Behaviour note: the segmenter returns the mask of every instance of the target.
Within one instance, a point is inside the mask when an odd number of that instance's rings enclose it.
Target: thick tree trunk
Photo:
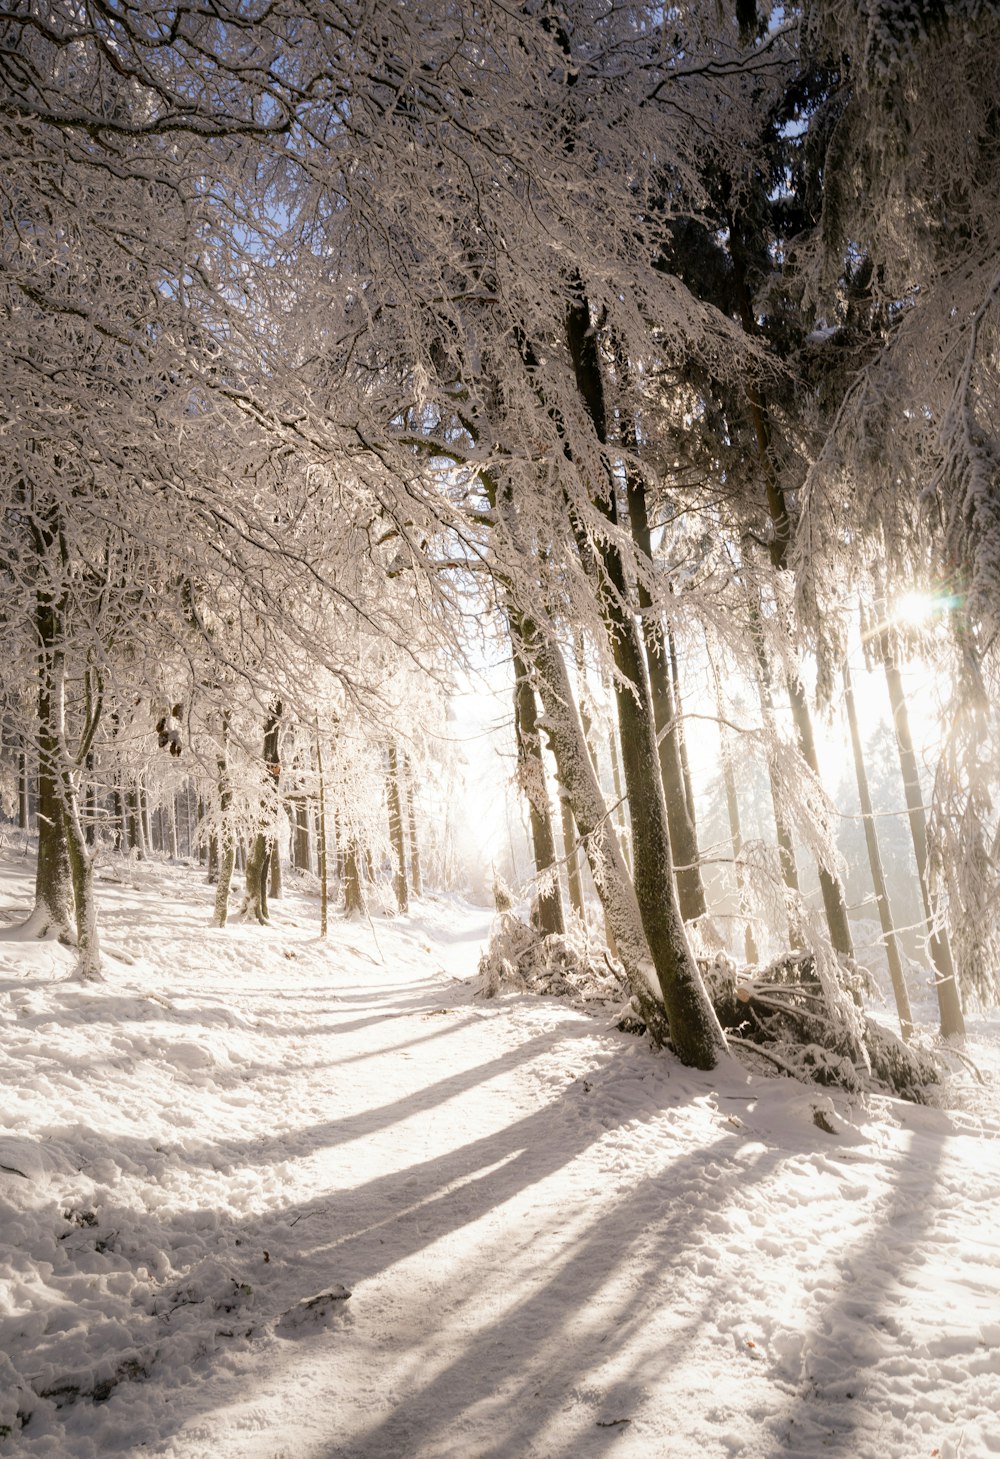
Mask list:
[[[423,894],[422,873],[416,822],[414,784],[411,763],[408,756],[404,756],[403,766],[406,794],[411,875],[413,895],[419,899]]]
[[[400,792],[398,754],[395,744],[390,742],[388,749],[388,768],[386,784],[386,794],[390,845],[393,862],[393,887],[399,914],[408,913],[408,893],[402,808]]]
[[[562,934],[565,930],[556,861],[555,844],[538,727],[535,697],[527,665],[512,633],[512,655],[514,674],[514,718],[517,749],[518,784],[527,801],[537,883],[540,889],[532,899],[532,920],[543,935]]]
[[[849,666],[845,661],[843,668],[845,703],[850,732],[860,806],[874,891],[903,1041],[909,1041],[913,1032],[913,1023],[901,954],[894,927],[888,889],[883,868],[864,758]]]
[[[916,755],[914,749],[901,673],[886,630],[879,633],[878,642],[889,694],[896,741],[928,935],[929,948],[936,973],[935,985],[938,1001],[941,1035],[946,1038],[965,1038],[965,1024],[948,935],[937,916],[930,890],[925,813]]]
[[[265,926],[269,922],[268,899],[268,879],[271,842],[270,837],[263,833],[257,833],[252,840],[246,861],[244,897],[240,914],[242,919],[252,919]]]

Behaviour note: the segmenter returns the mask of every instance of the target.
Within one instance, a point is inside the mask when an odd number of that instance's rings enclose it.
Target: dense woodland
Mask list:
[[[71,940],[82,979],[102,977],[96,867],[108,855],[200,857],[217,888],[215,918],[269,919],[284,875],[316,876],[323,916],[360,910],[386,876],[398,905],[451,874],[449,845],[428,808],[449,791],[446,725],[454,674],[501,655],[511,664],[519,791],[530,827],[532,923],[567,958],[588,897],[599,900],[606,958],[653,1038],[702,1069],[764,1028],[860,1063],[885,1063],[865,1023],[850,912],[880,919],[904,1041],[913,1034],[900,943],[879,837],[912,837],[920,940],[936,979],[942,1036],[961,1040],[964,1008],[998,1001],[997,627],[1000,620],[1000,214],[1000,17],[990,0],[807,0],[796,7],[700,0],[667,8],[607,0],[345,5],[335,0],[17,2],[0,21],[2,615],[2,787],[5,813],[38,838],[36,902],[14,934]],[[889,696],[888,752],[903,821],[873,813],[856,706],[858,668]],[[846,896],[837,774],[820,754],[818,729],[840,736],[859,798],[867,885]],[[719,739],[718,829],[708,832],[688,751],[708,734]],[[936,757],[924,764],[930,701],[907,702],[912,663],[936,686]],[[768,801],[765,830],[743,826],[751,786]],[[914,1073],[901,1043],[889,1061],[904,1086]]]

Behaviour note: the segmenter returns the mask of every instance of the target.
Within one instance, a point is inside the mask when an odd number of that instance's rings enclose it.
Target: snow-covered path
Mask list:
[[[488,920],[481,911],[429,900],[408,920],[340,925],[320,944],[306,903],[288,900],[272,929],[206,929],[207,892],[191,882],[106,888],[106,942],[120,957],[99,989],[55,980],[67,966],[61,949],[0,943],[4,1078],[0,1120],[0,1343],[8,1453],[82,1459],[111,1454],[226,1459],[708,1459],[730,1455],[907,1459],[1000,1454],[1000,1124],[875,1098],[863,1108],[783,1080],[752,1079],[736,1067],[698,1075],[553,999],[480,1000],[470,979]],[[817,1127],[817,1106],[839,1134]]]

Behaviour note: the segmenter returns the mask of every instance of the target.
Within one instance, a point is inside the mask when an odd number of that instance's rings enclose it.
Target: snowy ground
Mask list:
[[[271,928],[209,929],[210,891],[192,871],[139,867],[100,887],[108,982],[88,987],[67,980],[72,959],[56,945],[0,942],[0,1426],[0,1454],[76,1459],[129,1455],[198,1459],[714,1459],[732,1455],[904,1459],[1000,1456],[1000,1127],[996,1082],[969,1102],[964,1078],[947,1095],[966,1109],[919,1109],[879,1097],[860,1103],[729,1067],[710,1076],[690,1072],[588,1014],[552,1000],[513,996],[484,1003],[471,980],[489,915],[453,901],[426,899],[411,918],[336,925],[320,943],[314,903],[286,897]],[[29,903],[30,865],[0,862],[0,918]],[[969,1053],[995,1070],[997,1022],[976,1024]],[[818,1105],[840,1133],[826,1134],[813,1120]]]

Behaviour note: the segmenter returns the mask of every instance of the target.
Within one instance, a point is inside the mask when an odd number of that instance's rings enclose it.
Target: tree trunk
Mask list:
[[[422,874],[418,842],[415,807],[414,782],[411,763],[408,756],[404,756],[403,768],[406,791],[411,874],[413,895],[418,898],[423,895]]]
[[[319,797],[318,869],[320,885],[320,936],[325,937],[328,931],[329,886],[326,817],[326,789],[318,722],[316,728],[316,756]],[[306,859],[308,862],[308,822],[306,818],[305,833],[305,843]],[[297,819],[297,836],[300,823]],[[304,801],[300,805],[306,809]],[[301,869],[309,869],[307,865]]]
[[[362,914],[366,911],[362,882],[360,864],[361,858],[357,840],[352,836],[345,841],[343,856],[344,911],[346,915]]]
[[[297,869],[309,873],[312,867],[309,830],[309,806],[304,794],[299,794],[294,803],[294,835],[293,839],[294,855],[294,864]]]
[[[784,793],[773,757],[769,751],[767,759],[767,769],[781,873],[784,885],[797,902],[800,892],[792,830],[784,812]],[[750,616],[750,635],[757,667],[757,685],[765,728],[772,743],[776,740],[775,712],[770,686],[770,667],[755,605],[751,602],[749,606]],[[792,948],[801,947],[801,935],[794,919],[790,916],[788,922],[789,941]]]
[[[532,921],[543,935],[563,934],[565,929],[556,860],[554,836],[537,719],[535,697],[526,662],[516,643],[512,632],[512,657],[514,673],[514,719],[517,750],[517,775],[519,787],[527,800],[538,891],[532,900]]]
[[[674,861],[678,895],[682,917],[687,922],[705,915],[707,909],[700,868],[696,826],[688,796],[685,771],[686,749],[665,655],[663,636],[653,610],[652,597],[640,580],[639,604],[648,671],[661,777],[666,805],[671,850]],[[643,484],[630,473],[627,479],[627,500],[631,533],[636,546],[648,562],[652,563],[652,543]]]
[[[60,775],[62,725],[60,721],[59,670],[62,626],[60,610],[48,593],[40,591],[36,611],[36,622],[39,646],[38,741],[38,855],[36,868],[35,907],[23,929],[39,937],[54,935],[62,942],[71,943],[74,939],[74,896]]]
[[[849,666],[845,661],[843,668],[844,692],[863,824],[874,891],[903,1040],[908,1042],[913,1032],[913,1023],[901,954],[894,928],[890,900],[882,863],[860,734]]]
[[[733,869],[741,910],[745,901],[745,876],[740,861],[743,845],[738,795],[733,765],[731,738],[723,721],[724,717],[721,685],[717,666],[709,648],[709,660],[714,684],[716,708],[719,722],[721,760],[733,855]],[[755,965],[759,960],[759,953],[749,916],[744,925],[744,943],[745,957],[748,964]]]
[[[228,769],[229,713],[223,715],[221,747],[217,763],[219,792],[220,820],[219,833],[211,837],[209,879],[212,880],[211,851],[215,854],[217,879],[213,921],[215,926],[222,928],[227,924],[230,892],[235,863],[235,841],[227,817],[232,801],[232,790]]]
[[[168,854],[171,861],[176,862],[179,858],[178,834],[177,825],[177,797],[176,793],[170,796],[167,807]]]
[[[673,711],[675,719],[678,750],[688,816],[691,826],[695,827],[697,823],[692,779],[683,716],[683,700],[679,670],[679,658],[675,634],[668,618],[665,627],[670,666],[671,682],[673,693]]]
[[[577,846],[577,831],[569,798],[560,774],[559,799],[564,856],[567,878],[567,888],[571,907],[580,921],[584,922],[584,901]]]
[[[935,985],[938,1001],[941,1035],[946,1038],[965,1038],[965,1024],[947,931],[939,923],[930,890],[928,865],[926,823],[916,755],[914,749],[901,673],[889,641],[888,632],[883,628],[877,638],[889,693],[896,741],[928,935],[930,952],[936,973]]]
[[[825,867],[822,860],[817,860],[817,872],[832,945],[839,954],[853,961],[854,957],[853,941],[843,889],[839,877]],[[786,681],[801,752],[804,760],[818,780],[821,781],[812,723],[803,685],[797,675],[789,674]]]
[[[281,868],[278,837],[271,838],[270,851],[270,870],[268,895],[271,900],[280,900],[282,893],[282,883]]]
[[[28,760],[22,739],[20,748],[18,752],[18,828],[23,832],[27,832],[29,825]]]
[[[97,840],[98,804],[97,789],[94,779],[95,761],[93,751],[88,751],[84,760],[85,774],[84,826],[86,844],[89,851],[96,847]]]
[[[137,781],[137,800],[139,809],[140,831],[143,848],[147,854],[157,849],[154,844],[150,815],[148,794],[141,776]]]
[[[615,685],[623,765],[631,816],[634,866],[633,881],[641,919],[667,1013],[672,1044],[682,1062],[706,1069],[714,1067],[725,1048],[725,1040],[688,945],[676,895],[648,678],[635,619],[628,606],[628,593],[621,556],[612,538],[595,545],[599,566],[598,596],[614,661],[619,673]],[[591,326],[589,306],[582,293],[567,315],[567,341],[579,391],[602,446],[608,441],[603,387],[595,333]],[[605,495],[595,501],[613,526],[617,524],[613,482],[601,483]],[[612,921],[612,929],[621,948],[619,933]]]
[[[269,828],[259,830],[254,836],[246,862],[245,892],[240,914],[241,918],[254,920],[263,926],[269,922],[268,891],[272,836]],[[272,704],[265,725],[263,740],[262,755],[265,770],[276,796],[280,777],[279,743],[282,702],[276,699]],[[266,817],[272,810],[270,802],[264,800],[260,808]]]
[[[398,755],[395,743],[390,742],[388,749],[388,770],[386,784],[386,791],[390,846],[393,859],[393,886],[399,914],[408,913],[408,894],[402,809],[400,793]]]

